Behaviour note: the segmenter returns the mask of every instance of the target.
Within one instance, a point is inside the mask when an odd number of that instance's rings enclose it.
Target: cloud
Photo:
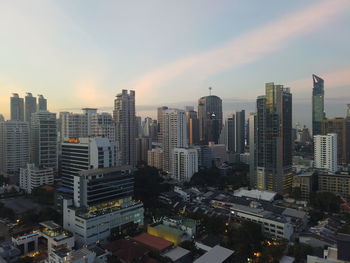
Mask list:
[[[325,24],[330,22],[347,10],[350,6],[350,1],[344,0],[329,1],[327,0],[310,6],[302,10],[283,17],[248,33],[240,36],[215,49],[191,56],[185,57],[165,65],[142,76],[129,85],[129,86],[137,91],[137,95],[150,101],[158,98],[159,94],[166,86],[170,82],[180,77],[189,81],[198,83],[206,79],[212,75],[256,61],[269,54],[289,44],[291,40],[321,28]],[[173,94],[179,93],[177,89]]]

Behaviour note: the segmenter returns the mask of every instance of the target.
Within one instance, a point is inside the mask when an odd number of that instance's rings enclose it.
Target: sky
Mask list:
[[[140,1],[94,0],[0,0],[0,113],[9,119],[9,98],[13,92],[25,97],[25,92],[44,95],[48,100],[48,107],[51,112],[68,111],[78,112],[82,107],[96,107],[104,111],[112,111],[115,96],[123,89],[132,89],[136,91],[137,115],[156,117],[156,107],[163,105],[182,108],[186,105],[196,106],[199,97],[209,94],[208,87],[212,87],[212,93],[222,98],[225,114],[238,110],[255,111],[255,97],[264,94],[265,83],[272,82],[290,87],[293,95],[293,122],[310,125],[311,111],[312,74],[317,74],[325,80],[325,100],[327,117],[345,116],[346,104],[350,102],[350,0],[344,0],[291,1],[269,0],[264,1],[224,0],[220,1],[192,0],[165,1],[157,0]]]

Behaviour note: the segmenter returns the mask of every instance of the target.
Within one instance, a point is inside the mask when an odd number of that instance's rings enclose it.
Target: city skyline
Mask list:
[[[197,98],[208,95],[208,87],[213,86],[213,93],[223,99],[223,109],[228,113],[242,108],[252,112],[255,98],[260,94],[265,83],[275,81],[292,89],[296,111],[293,121],[311,126],[311,116],[304,116],[297,109],[308,108],[311,100],[312,83],[311,75],[315,74],[325,79],[325,110],[329,117],[342,116],[349,98],[346,92],[350,82],[350,64],[344,59],[349,54],[347,48],[350,42],[349,34],[344,34],[350,23],[348,13],[350,6],[348,1],[332,1],[296,1],[292,3],[250,4],[239,2],[226,2],[219,6],[212,5],[208,2],[201,4],[201,12],[197,12],[198,2],[173,4],[156,2],[151,5],[140,4],[141,11],[132,9],[128,4],[107,2],[103,5],[48,1],[34,1],[30,4],[13,1],[3,4],[1,19],[4,34],[0,37],[3,44],[0,81],[1,103],[0,113],[9,118],[9,94],[18,92],[22,98],[26,92],[45,95],[49,102],[49,111],[55,112],[78,109],[85,107],[107,108],[111,112],[114,97],[121,89],[135,89],[137,96],[137,115],[154,117],[158,105],[196,105]],[[154,102],[153,116],[146,111]],[[38,5],[45,7],[45,14],[39,11]],[[234,23],[238,18],[240,22],[239,28]],[[128,27],[123,28],[123,22],[127,22]],[[182,21],[177,20],[181,13]],[[243,108],[239,103],[248,105]],[[84,12],[79,13],[81,7]]]

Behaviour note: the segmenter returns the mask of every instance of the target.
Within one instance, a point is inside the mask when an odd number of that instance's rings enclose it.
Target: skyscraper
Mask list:
[[[251,113],[248,118],[249,128],[249,154],[250,152],[249,159],[249,182],[251,187],[256,187],[256,168],[257,164],[256,153],[257,155],[256,148],[257,133],[256,126],[256,113]]]
[[[337,170],[337,134],[333,133],[329,133],[331,134],[323,135],[318,135],[314,136],[314,160],[315,168],[321,169],[325,169],[328,171],[335,173]]]
[[[11,120],[24,121],[24,101],[22,97],[21,99],[17,93],[13,93],[13,95],[10,99],[10,118]]]
[[[241,111],[237,111],[225,120],[225,123],[224,128],[222,132],[223,141],[222,142],[226,145],[226,149],[228,152],[237,153],[244,153],[245,147],[245,111],[243,110]]]
[[[104,112],[100,113],[96,113],[91,115],[91,136],[96,137],[105,137],[114,142],[115,140],[115,124],[112,115],[108,113]]]
[[[187,123],[189,145],[195,145],[199,144],[200,140],[199,139],[199,121],[197,116],[197,112],[192,109],[188,109],[187,111],[186,109]]]
[[[158,129],[158,142],[163,142],[163,138],[162,138],[164,126],[163,123],[163,118],[164,112],[169,108],[166,106],[162,106],[157,109],[157,113]]]
[[[324,105],[324,80],[319,77],[315,75],[312,75],[313,79],[313,83],[312,102],[312,126],[313,136],[320,134],[321,130],[321,121],[325,118]]]
[[[31,137],[31,162],[35,164],[38,167],[52,168],[55,173],[57,170],[57,165],[58,159],[57,152],[57,122],[55,113],[51,113],[47,111],[40,111],[32,114]]]
[[[218,143],[219,137],[221,132],[223,119],[222,108],[222,101],[219,97],[212,95],[209,96],[201,97],[198,102],[198,113],[199,125],[200,141],[205,144],[211,141],[217,143]]]
[[[116,129],[116,138],[118,153],[117,155],[119,160],[117,164],[123,165],[127,165],[136,166],[136,147],[135,142],[136,136],[135,103],[135,91],[132,90],[131,89],[129,95],[127,90],[122,90],[122,92],[116,96],[114,107],[113,116],[115,121]]]
[[[282,194],[287,192],[291,186],[292,182],[292,95],[289,88],[285,88],[281,85],[276,85],[273,83],[266,83],[266,95],[257,97],[257,117],[256,121],[257,135],[257,140],[256,144],[257,150],[257,170],[256,179],[258,188],[275,191]]]
[[[171,165],[173,150],[175,148],[185,148],[188,146],[187,131],[187,119],[185,113],[185,111],[177,109],[166,109],[163,114],[163,122],[164,128],[163,126],[162,142],[164,153],[163,161],[164,163],[163,168],[165,172],[171,172]]]
[[[24,103],[25,113],[25,121],[28,122],[29,126],[31,126],[31,121],[32,113],[35,113],[37,109],[36,106],[37,108],[36,98],[32,96],[32,93],[27,93],[27,94],[25,97]]]
[[[61,141],[65,140],[67,138],[72,138],[87,137],[88,135],[87,120],[87,116],[83,114],[74,113],[66,112],[60,112],[59,116],[60,130],[59,128],[60,133],[60,137]]]
[[[181,181],[179,182],[189,181],[193,175],[194,173],[198,172],[198,153],[196,149],[176,148],[175,149],[174,147],[172,159],[173,157],[172,164],[172,177],[176,180]]]
[[[19,173],[20,168],[25,167],[29,160],[29,127],[28,123],[21,121],[14,121],[4,121],[0,122],[0,171],[5,174],[14,174]]]
[[[37,111],[42,111],[42,110],[46,111],[47,109],[47,99],[45,99],[43,95],[38,95]]]

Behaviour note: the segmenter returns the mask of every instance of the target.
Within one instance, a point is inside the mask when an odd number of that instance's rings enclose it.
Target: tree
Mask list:
[[[289,247],[288,251],[288,255],[289,255],[295,258],[295,262],[301,262],[306,260],[307,259],[307,255],[312,255],[313,253],[313,248],[309,245],[301,243],[297,243],[294,245]]]
[[[1,202],[0,203],[0,213],[1,217],[8,218],[12,220],[15,218],[15,214],[13,210],[12,209],[7,207]]]
[[[339,212],[340,208],[341,201],[340,198],[332,193],[328,192],[318,192],[314,193],[310,193],[310,204],[314,209],[318,209],[318,210],[327,212],[331,213],[335,213]]]

